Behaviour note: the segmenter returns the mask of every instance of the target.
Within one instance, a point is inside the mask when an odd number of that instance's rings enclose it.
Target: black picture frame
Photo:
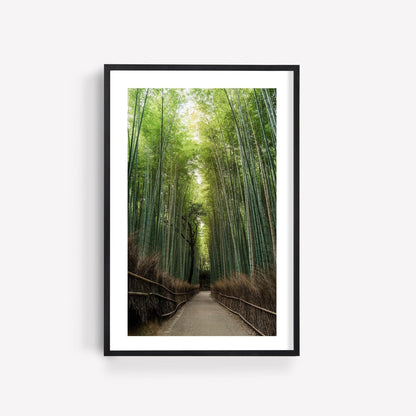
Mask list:
[[[299,298],[300,294],[299,275],[299,236],[300,230],[299,205],[300,201],[299,188],[299,161],[300,107],[300,65],[184,65],[118,64],[105,64],[104,69],[104,356],[111,356],[300,356],[300,309]],[[112,71],[288,71],[293,72],[293,187],[293,318],[293,350],[186,350],[182,351],[174,350],[152,350],[146,351],[110,350],[110,216],[110,99],[110,75]]]

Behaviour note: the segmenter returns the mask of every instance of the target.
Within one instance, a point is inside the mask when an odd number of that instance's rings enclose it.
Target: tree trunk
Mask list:
[[[188,283],[191,284],[192,282],[193,273],[194,269],[194,259],[195,255],[194,251],[195,251],[194,245],[192,245],[190,246],[191,252],[191,259],[190,270],[188,278]]]

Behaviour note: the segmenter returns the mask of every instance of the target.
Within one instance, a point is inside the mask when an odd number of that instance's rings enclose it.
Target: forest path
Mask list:
[[[201,291],[182,307],[176,315],[167,321],[163,323],[158,335],[163,336],[245,336],[256,335],[256,333],[239,318],[221,306],[211,298],[211,292],[207,291]]]

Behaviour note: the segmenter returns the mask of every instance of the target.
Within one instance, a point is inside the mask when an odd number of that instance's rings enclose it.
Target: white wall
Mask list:
[[[0,16],[1,61],[0,92],[0,173],[1,197],[0,232],[0,376],[2,396],[0,404],[1,414],[105,414],[220,414],[259,415],[271,412],[282,415],[415,415],[414,389],[415,357],[415,184],[415,27],[412,1],[220,1],[201,2],[189,1],[68,1],[4,2]],[[103,63],[299,63],[301,67],[301,125],[302,161],[301,358],[103,358],[102,353],[102,205]]]

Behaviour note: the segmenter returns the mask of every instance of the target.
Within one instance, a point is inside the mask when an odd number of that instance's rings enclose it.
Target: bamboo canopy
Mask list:
[[[241,274],[251,276],[258,271],[274,268],[276,256],[276,91],[272,89],[128,89],[128,223],[129,237],[134,239],[141,258],[157,253],[160,259],[159,266],[163,271],[176,278],[193,283],[197,282],[200,267],[211,271],[211,281]]]

